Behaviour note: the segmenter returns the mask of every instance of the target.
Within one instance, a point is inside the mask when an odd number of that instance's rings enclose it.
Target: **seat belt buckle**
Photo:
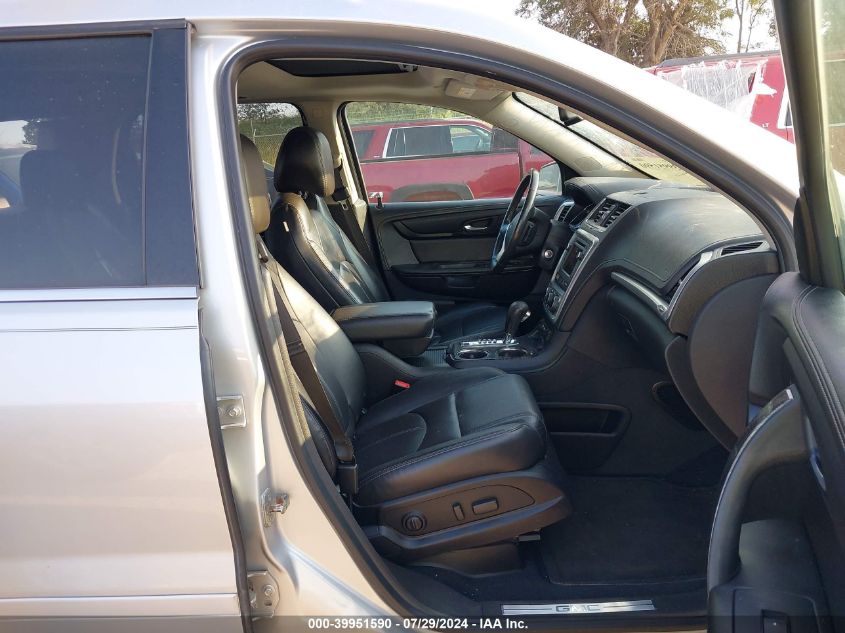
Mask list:
[[[341,493],[351,497],[358,493],[358,469],[357,462],[353,461],[351,462],[338,462],[336,470],[336,475],[337,483],[340,489]]]
[[[394,380],[392,393],[394,394],[399,393],[408,389],[411,387],[411,383],[399,379]]]

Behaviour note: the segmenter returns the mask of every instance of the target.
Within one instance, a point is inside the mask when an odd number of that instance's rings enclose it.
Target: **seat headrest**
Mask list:
[[[264,169],[264,165],[257,147],[247,136],[240,135],[242,169],[246,185],[253,228],[256,233],[261,233],[268,228],[270,221],[270,203]]]
[[[335,190],[334,172],[331,151],[327,138],[319,131],[306,127],[293,128],[285,137],[278,152],[274,173],[274,186],[280,193],[301,192],[314,194],[324,198],[332,195]]]
[[[61,193],[67,185],[67,175],[73,163],[68,161],[59,152],[48,150],[36,150],[28,151],[21,159],[19,168],[21,193],[24,202],[28,207],[59,208],[68,192]]]

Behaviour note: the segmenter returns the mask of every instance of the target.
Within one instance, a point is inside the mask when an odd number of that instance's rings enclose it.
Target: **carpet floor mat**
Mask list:
[[[710,529],[719,489],[680,486],[657,479],[614,477],[572,477],[570,490],[574,514],[566,519],[542,530],[541,550],[542,560],[550,581],[559,585],[612,584],[658,584],[704,577]]]

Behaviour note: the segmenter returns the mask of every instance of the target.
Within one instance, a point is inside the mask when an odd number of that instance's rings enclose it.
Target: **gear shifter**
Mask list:
[[[515,336],[519,328],[520,324],[530,316],[530,309],[527,303],[523,301],[515,301],[509,306],[507,314],[505,330],[505,343],[508,344],[515,342]]]

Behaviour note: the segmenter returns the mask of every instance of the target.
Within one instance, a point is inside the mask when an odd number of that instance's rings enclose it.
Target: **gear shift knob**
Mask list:
[[[523,301],[515,301],[509,306],[507,314],[505,329],[505,334],[506,342],[511,342],[513,341],[521,323],[530,316],[530,309],[527,303]]]

